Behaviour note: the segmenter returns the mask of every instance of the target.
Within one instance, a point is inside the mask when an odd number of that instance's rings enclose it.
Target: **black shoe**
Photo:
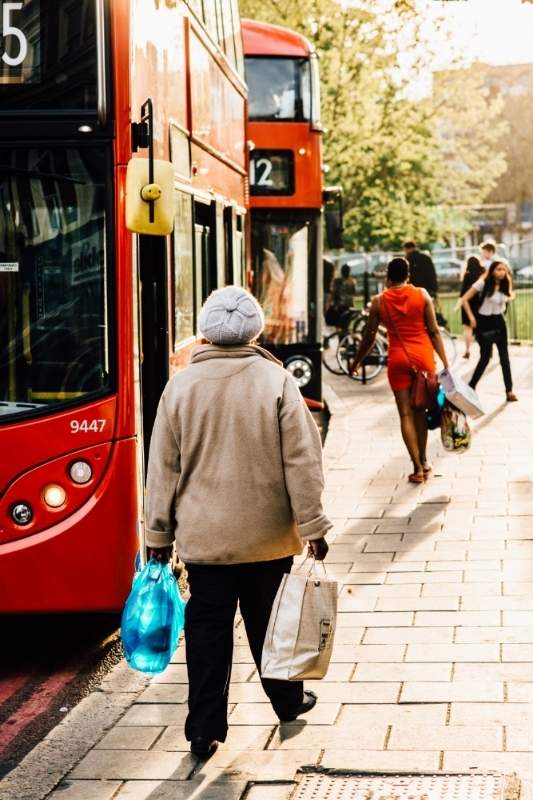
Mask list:
[[[304,699],[297,710],[292,716],[280,718],[280,722],[288,722],[293,721],[299,716],[312,710],[316,704],[318,697],[313,691],[307,690],[304,693]]]
[[[191,740],[190,747],[191,753],[205,758],[210,756],[218,749],[218,741],[203,737],[196,737]]]

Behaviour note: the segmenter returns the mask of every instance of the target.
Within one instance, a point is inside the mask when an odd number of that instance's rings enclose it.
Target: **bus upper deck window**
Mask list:
[[[309,121],[311,112],[311,81],[309,59],[273,57],[247,57],[246,62],[246,72],[249,89],[249,120],[262,121]]]

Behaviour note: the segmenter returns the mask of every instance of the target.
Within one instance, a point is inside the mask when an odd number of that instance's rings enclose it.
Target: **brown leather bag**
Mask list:
[[[414,374],[411,388],[410,399],[410,405],[414,410],[423,411],[434,411],[438,410],[438,404],[437,400],[439,392],[440,385],[435,371],[418,370],[413,364],[410,356],[396,325],[382,293],[381,298],[381,304],[385,309],[388,317],[405,352]]]

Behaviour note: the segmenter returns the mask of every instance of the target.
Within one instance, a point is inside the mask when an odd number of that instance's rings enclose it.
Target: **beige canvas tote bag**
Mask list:
[[[336,582],[319,578],[313,568],[313,575],[285,574],[277,593],[271,614],[262,653],[261,677],[283,680],[321,679],[326,675],[331,657],[336,620],[338,587]]]

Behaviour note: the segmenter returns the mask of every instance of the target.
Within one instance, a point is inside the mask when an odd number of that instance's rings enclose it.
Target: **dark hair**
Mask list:
[[[351,273],[350,266],[347,264],[343,264],[341,268],[341,275],[345,278],[350,277]]]
[[[403,282],[409,277],[409,263],[404,257],[396,257],[390,261],[387,267],[387,278],[393,282]]]
[[[477,255],[471,255],[468,259],[466,264],[465,275],[467,274],[472,277],[474,281],[478,279],[485,271],[480,259]]]
[[[494,294],[496,287],[496,280],[494,276],[494,270],[500,266],[505,267],[506,275],[500,282],[499,289],[502,293],[508,297],[510,297],[512,290],[512,280],[508,266],[504,262],[494,261],[489,268],[483,277],[485,281],[485,287],[482,293],[482,298],[490,297]]]
[[[485,249],[495,253],[497,249],[495,243],[491,241],[485,241],[481,243],[480,248],[481,250]]]
[[[415,241],[413,240],[406,240],[403,244],[403,248],[407,250],[416,249],[417,245]]]

